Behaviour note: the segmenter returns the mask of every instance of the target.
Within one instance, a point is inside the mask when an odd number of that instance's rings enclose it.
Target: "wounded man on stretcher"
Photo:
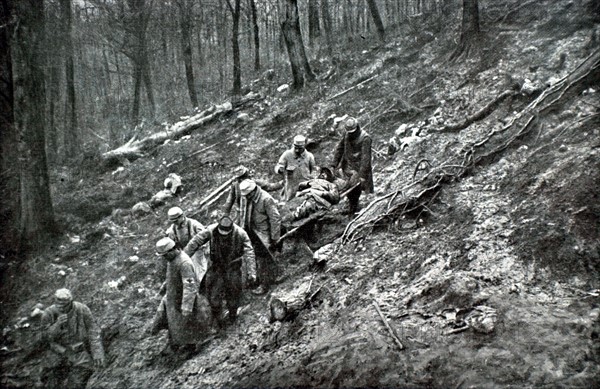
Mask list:
[[[329,209],[340,201],[340,193],[347,189],[353,179],[346,180],[336,177],[333,171],[328,167],[321,167],[319,177],[298,183],[298,191],[295,197],[286,203],[282,210],[283,216],[282,221],[285,223],[290,223],[307,217],[316,212]]]

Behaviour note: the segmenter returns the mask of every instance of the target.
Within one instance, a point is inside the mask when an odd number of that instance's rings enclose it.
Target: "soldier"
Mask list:
[[[90,310],[85,304],[74,301],[71,292],[67,289],[59,289],[54,294],[55,303],[43,311],[41,321],[41,343],[48,345],[50,350],[49,354],[45,361],[45,376],[48,380],[46,386],[51,387],[84,388],[89,378],[93,373],[94,367],[99,368],[104,366],[105,360],[100,331]]]
[[[167,236],[173,240],[176,244],[177,248],[182,249],[186,246],[193,236],[205,229],[205,228],[199,221],[186,217],[182,209],[178,207],[173,207],[168,210],[168,220],[173,223],[167,230]],[[208,265],[208,260],[205,256],[203,250],[196,250],[191,256],[195,269],[198,281],[202,282],[207,271]]]
[[[156,242],[156,251],[167,263],[167,271],[166,280],[161,289],[166,292],[159,306],[150,331],[153,336],[163,329],[168,329],[169,335],[167,347],[162,351],[166,353],[178,350],[182,345],[185,352],[193,352],[197,343],[202,340],[210,325],[210,314],[206,298],[198,293],[198,281],[191,258],[177,247],[175,242],[171,238],[165,237]]]
[[[280,236],[281,221],[280,214],[275,201],[267,192],[263,190],[252,180],[244,180],[240,185],[241,200],[240,203],[240,224],[248,234],[252,242],[257,258],[258,275],[260,286],[252,293],[259,294],[265,294],[269,289],[271,284],[275,282],[278,274],[277,262],[275,258],[275,253],[278,249],[276,246]]]
[[[256,267],[254,251],[248,234],[240,227],[234,224],[231,218],[227,216],[223,216],[218,223],[213,224],[193,237],[184,250],[188,253],[192,253],[206,243],[210,242],[212,264],[207,276],[208,295],[213,317],[218,327],[223,328],[222,317],[222,301],[225,300],[229,313],[229,320],[232,324],[236,319],[243,287],[255,283],[256,279]]]
[[[370,135],[361,129],[357,120],[352,117],[348,117],[343,123],[343,127],[345,131],[344,135],[336,147],[332,166],[334,171],[340,166],[345,177],[349,182],[349,187],[359,184],[361,184],[347,195],[349,203],[349,213],[353,214],[359,210],[359,198],[362,192],[371,193],[374,191],[372,171],[371,150],[372,142]]]
[[[283,200],[288,201],[294,197],[298,189],[298,182],[312,178],[311,174],[315,171],[316,167],[315,159],[312,153],[305,150],[306,144],[306,138],[300,134],[293,138],[293,147],[285,151],[281,156],[275,168],[275,173],[284,175],[285,182]]]

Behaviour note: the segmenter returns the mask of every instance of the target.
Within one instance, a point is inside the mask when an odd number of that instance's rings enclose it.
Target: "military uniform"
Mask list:
[[[240,219],[241,225],[249,236],[256,254],[258,278],[260,283],[267,288],[276,281],[278,273],[278,266],[273,249],[273,245],[279,240],[281,231],[281,217],[275,201],[273,197],[252,182],[253,188],[249,194],[241,196],[240,203],[240,208],[241,212]],[[243,181],[240,186],[245,185]]]
[[[62,312],[55,304],[43,311],[41,322],[41,339],[43,343],[48,345],[50,350],[45,359],[45,370],[44,374],[48,380],[47,385],[51,387],[61,387],[63,383],[59,381],[66,379],[65,388],[80,388],[85,386],[94,369],[93,360],[104,360],[104,352],[101,340],[100,331],[89,308],[84,304],[74,301],[70,310],[66,313],[67,317],[66,322],[59,326],[55,325]]]
[[[346,122],[346,131],[343,137],[337,145],[334,153],[333,168],[341,167],[343,173],[346,179],[350,180],[349,185],[352,186],[360,182],[361,185],[347,195],[350,205],[350,212],[355,213],[358,209],[360,192],[373,193],[374,189],[373,181],[371,152],[372,146],[372,140],[369,134],[362,130],[354,118],[349,118]]]
[[[175,242],[179,248],[183,249],[194,236],[206,228],[199,221],[185,217],[184,223],[179,227],[175,222],[167,229],[167,236]],[[190,255],[193,262],[198,280],[201,283],[208,269],[208,258],[206,258],[204,250],[199,249]]]
[[[302,153],[297,153],[294,148],[286,150],[280,157],[278,163],[275,167],[275,172],[284,175],[285,185],[283,195],[283,199],[287,201],[291,200],[295,195],[298,189],[298,184],[302,181],[312,179],[311,174],[315,171],[316,167],[315,159],[313,154],[305,150],[304,151],[305,138],[301,136],[294,139],[299,138],[301,139],[301,144],[293,147],[302,147]]]
[[[192,252],[202,245],[210,242],[212,264],[206,276],[207,280],[208,294],[213,316],[217,320],[219,325],[222,311],[222,301],[225,300],[229,313],[230,320],[235,321],[243,287],[251,280],[256,280],[256,267],[254,251],[250,239],[245,231],[231,221],[229,233],[225,235],[219,232],[219,224],[213,224],[193,237],[185,248],[185,252]]]
[[[171,346],[192,345],[202,340],[210,325],[210,315],[206,298],[198,293],[198,282],[191,259],[184,251],[179,251],[168,261],[166,278],[165,282],[166,288],[166,293],[161,302],[157,311],[151,331],[154,335],[161,329],[169,329],[169,341]]]

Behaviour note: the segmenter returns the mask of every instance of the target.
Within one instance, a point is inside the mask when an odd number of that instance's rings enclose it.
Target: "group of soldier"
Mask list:
[[[205,227],[198,221],[186,216],[180,207],[168,209],[167,217],[171,224],[164,237],[156,242],[156,251],[166,264],[166,277],[160,291],[163,296],[148,332],[155,335],[162,329],[168,329],[167,352],[180,351],[193,353],[208,332],[221,330],[237,319],[243,288],[256,287],[252,292],[259,295],[266,294],[277,280],[279,271],[276,256],[281,249],[280,235],[282,218],[276,200],[262,187],[269,184],[252,178],[252,171],[242,166],[235,171],[236,179],[232,184],[224,208],[224,214],[218,222]],[[348,212],[353,215],[358,209],[361,192],[373,192],[373,180],[371,162],[371,138],[360,126],[356,119],[350,117],[341,122],[345,133],[335,148],[332,165],[319,168],[312,153],[306,150],[307,139],[301,135],[294,137],[292,148],[283,153],[274,169],[276,174],[283,175],[284,182],[280,205],[294,204],[283,220],[299,219],[317,210],[326,209],[339,201],[342,190],[348,199]],[[54,365],[66,368],[67,373],[61,376],[70,388],[85,386],[95,366],[104,366],[104,354],[99,332],[88,306],[74,301],[70,291],[61,288],[55,295],[55,304],[45,310],[42,316],[42,337],[57,360]],[[223,304],[227,309],[227,314],[223,315]]]

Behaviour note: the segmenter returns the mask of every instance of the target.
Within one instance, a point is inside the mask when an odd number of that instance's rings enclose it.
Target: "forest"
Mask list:
[[[56,303],[55,290],[67,287],[93,313],[106,359],[87,379],[87,387],[400,387],[437,388],[596,387],[600,385],[600,201],[600,93],[600,1],[590,0],[0,0],[0,196],[0,294],[2,334],[0,386],[10,388],[54,386],[44,375],[50,351],[38,336],[44,324],[39,313]],[[276,262],[283,275],[266,295],[257,296],[244,289],[237,321],[221,331],[208,330],[192,354],[165,355],[161,350],[171,335],[147,333],[158,307],[166,269],[154,247],[170,225],[166,211],[176,206],[206,226],[220,221],[228,188],[243,165],[275,199],[283,216],[287,207],[279,192],[284,180],[273,168],[298,134],[303,136],[318,166],[329,166],[349,115],[371,136],[374,193],[362,193],[359,212],[347,214],[348,192],[341,191],[341,202],[298,222],[285,223]]]

